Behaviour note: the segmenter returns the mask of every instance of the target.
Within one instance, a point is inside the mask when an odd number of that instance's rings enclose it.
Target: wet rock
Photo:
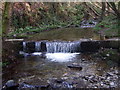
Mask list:
[[[85,59],[80,59],[83,61],[85,61]]]
[[[35,87],[35,86],[27,84],[28,83],[22,82],[24,83],[20,83],[19,88],[20,89],[34,89]]]
[[[68,76],[68,73],[64,73],[63,76]]]
[[[12,86],[16,85],[14,81],[15,80],[10,80],[6,82],[6,86],[8,87],[12,87]]]
[[[63,77],[60,79],[66,80],[69,78],[67,77]]]
[[[5,90],[18,90],[19,84],[16,84],[14,80],[10,80],[8,81],[7,81],[4,88],[2,89]]]
[[[110,80],[110,77],[107,77],[107,80]]]
[[[108,72],[106,76],[113,76],[114,74],[110,72]]]
[[[105,77],[101,77],[101,80],[105,80]]]
[[[94,77],[94,76],[90,76],[89,79],[95,78]]]
[[[105,84],[102,82],[99,84],[102,86]]]
[[[58,79],[56,80],[55,81],[55,82],[60,83],[64,82],[63,81],[63,79]]]
[[[24,52],[28,53],[32,53],[35,52],[35,42],[24,42],[22,43],[27,44],[23,46]]]
[[[99,68],[96,70],[100,71],[103,69]]]
[[[64,88],[72,88],[73,86],[67,82],[64,82],[62,83]]]
[[[49,81],[50,87],[55,88],[72,88],[72,80],[71,83],[60,78],[61,79],[55,78],[51,78]]]
[[[88,81],[89,79],[89,77],[88,76],[84,76],[83,78]]]
[[[49,87],[49,84],[43,85],[33,85],[23,82],[25,83],[21,83],[19,87],[20,90],[23,89],[34,89],[32,90],[36,89],[34,90],[39,89],[37,90],[41,89],[45,89]]]
[[[93,82],[97,82],[99,81],[95,78],[91,80],[93,80]]]
[[[93,80],[89,80],[90,83],[94,83],[94,81]]]
[[[50,85],[48,83],[47,85],[43,85],[35,86],[35,87],[43,89],[47,89]]]
[[[115,69],[114,74],[118,74],[118,70],[116,70]]]
[[[46,52],[47,50],[46,46],[46,42],[41,42],[41,52]]]
[[[67,67],[71,69],[80,70],[82,70],[82,67],[78,65],[68,65]]]
[[[114,82],[111,82],[110,85],[113,86],[115,85]]]

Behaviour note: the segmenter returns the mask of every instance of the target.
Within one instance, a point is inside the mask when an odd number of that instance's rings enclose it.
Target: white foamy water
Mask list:
[[[46,56],[47,59],[55,62],[66,62],[74,60],[74,58],[75,58],[77,54],[80,54],[78,53],[47,53]]]
[[[36,52],[32,53],[32,55],[41,55],[43,53],[39,52]]]
[[[29,55],[37,56],[41,56],[43,55],[47,58],[45,59],[56,62],[66,62],[74,60],[74,59],[76,56],[77,55],[81,53],[43,53],[39,52],[35,52]],[[28,55],[30,54],[25,54]]]

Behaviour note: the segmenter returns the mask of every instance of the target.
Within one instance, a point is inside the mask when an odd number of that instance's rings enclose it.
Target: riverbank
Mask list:
[[[45,32],[49,32],[48,33],[50,32],[48,31],[59,32],[59,30],[65,30],[69,29],[67,30],[74,29],[72,30],[76,29],[74,30],[79,29],[77,30],[82,29],[86,31],[86,34],[88,30],[88,33],[91,32],[98,34],[101,40],[109,39],[114,38],[119,38],[120,34],[118,30],[120,29],[118,28],[120,28],[116,19],[112,21],[108,19],[106,19],[101,22],[99,24],[98,21],[91,20],[85,21],[87,22],[83,21],[79,22],[81,24],[77,25],[79,24],[68,24],[58,25],[60,24],[56,25],[42,25],[42,26],[38,28],[34,27],[29,27],[31,26],[26,27],[23,29],[24,28],[19,28],[19,29],[13,32],[9,33],[7,37],[5,35],[5,38],[17,38],[15,39],[22,38],[26,39],[30,38],[34,40],[34,37],[37,36],[39,37],[37,38],[41,38],[40,35],[44,36],[41,34]],[[54,36],[59,36],[57,37],[61,36],[58,34]],[[67,34],[68,33],[70,32],[68,32],[63,32]],[[84,32],[83,35],[85,34]],[[83,36],[82,38],[84,38]]]

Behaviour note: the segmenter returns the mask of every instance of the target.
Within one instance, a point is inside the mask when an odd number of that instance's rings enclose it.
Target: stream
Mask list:
[[[54,31],[43,32],[39,34],[34,35],[30,37],[29,37],[27,41],[23,41],[21,45],[22,49],[20,49],[18,54],[23,57],[18,57],[16,60],[20,62],[17,64],[13,64],[15,68],[8,68],[6,73],[3,74],[3,84],[4,84],[9,80],[13,80],[18,83],[19,83],[19,87],[18,87],[20,90],[28,88],[37,90],[36,89],[40,90],[37,88],[42,88],[42,87],[50,89],[51,88],[119,88],[119,71],[120,67],[113,61],[111,65],[109,62],[99,57],[95,57],[96,54],[99,54],[99,50],[94,52],[84,52],[86,53],[81,52],[82,47],[80,47],[82,39],[83,40],[99,40],[99,35],[95,34],[90,28],[86,29],[78,29],[70,28],[72,29],[52,30]],[[71,68],[67,67],[69,66],[74,66]],[[16,45],[15,48],[17,48]],[[78,68],[80,67],[81,69]]]

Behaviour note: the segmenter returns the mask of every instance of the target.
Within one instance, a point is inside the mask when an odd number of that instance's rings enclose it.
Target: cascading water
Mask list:
[[[71,53],[79,51],[80,43],[81,42],[47,42],[46,45],[48,54],[49,53],[59,53],[57,52],[66,53]]]
[[[26,46],[26,42],[23,42],[23,52],[25,52]]]
[[[41,50],[41,42],[35,42],[35,51],[38,52]]]
[[[20,54],[23,54],[25,56],[31,55],[35,55],[40,56],[52,61],[63,62],[67,62],[73,60],[73,58],[75,58],[78,53],[79,55],[80,50],[80,46],[81,42],[80,41],[78,42],[68,42],[62,41],[60,42],[56,41],[52,42],[48,41],[47,42],[43,41],[38,41],[40,42],[23,42],[23,52]]]
[[[33,42],[35,43],[31,42],[23,42],[23,52],[29,52],[31,49],[35,51],[33,52],[40,52],[55,53],[72,53],[79,52],[80,48],[80,41],[78,42],[56,42],[58,41],[54,42],[48,42],[40,41],[38,42]]]

